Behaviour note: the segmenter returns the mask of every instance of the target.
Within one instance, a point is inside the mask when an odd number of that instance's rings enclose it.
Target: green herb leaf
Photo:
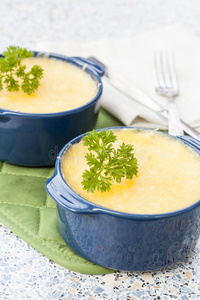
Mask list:
[[[43,70],[40,66],[36,65],[32,67],[31,71],[26,72],[26,66],[21,64],[22,59],[32,57],[34,52],[28,51],[27,49],[16,46],[11,46],[7,48],[7,51],[3,52],[3,56],[0,59],[0,90],[3,90],[4,86],[6,87],[8,91],[19,91],[20,88],[21,87],[24,92],[30,95],[32,93],[37,89],[40,83],[40,80],[43,76]],[[21,86],[20,86],[19,79],[21,80]]]
[[[83,144],[88,147],[89,154],[88,152],[85,157],[90,168],[89,170],[85,170],[82,176],[83,178],[82,184],[84,189],[88,192],[94,192],[95,190],[99,190],[102,192],[109,191],[112,185],[113,181],[120,183],[123,178],[132,179],[134,175],[136,176],[138,172],[138,167],[137,160],[134,156],[134,149],[132,145],[128,144],[122,143],[118,149],[114,149],[113,145],[117,138],[113,131],[109,130],[108,131],[104,130],[98,132],[94,130],[88,133],[83,139]]]

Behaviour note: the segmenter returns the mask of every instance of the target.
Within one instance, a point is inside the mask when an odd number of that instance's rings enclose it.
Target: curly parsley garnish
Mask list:
[[[20,87],[19,78],[21,82],[21,87],[24,92],[30,95],[32,93],[37,89],[40,83],[40,80],[43,76],[43,70],[39,65],[34,65],[30,71],[26,73],[26,66],[21,64],[22,59],[32,57],[34,52],[28,51],[24,48],[21,48],[17,46],[11,46],[7,48],[7,51],[3,52],[3,56],[0,59],[0,90],[2,90],[5,86],[9,92],[19,91]]]
[[[88,133],[83,139],[84,143],[83,144],[88,147],[89,154],[88,152],[85,157],[90,168],[89,170],[85,170],[82,177],[83,177],[82,185],[84,190],[87,190],[87,192],[94,192],[96,189],[102,192],[109,191],[112,185],[113,181],[120,183],[122,178],[131,179],[133,178],[133,175],[137,175],[138,169],[137,159],[134,156],[134,150],[132,144],[126,144],[122,142],[119,148],[115,149],[113,145],[117,138],[113,131],[109,130],[108,131],[104,130],[98,132],[94,130]]]

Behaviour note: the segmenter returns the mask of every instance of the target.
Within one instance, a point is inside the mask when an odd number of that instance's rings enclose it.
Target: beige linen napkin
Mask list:
[[[154,78],[153,55],[155,49],[168,49],[173,50],[175,56],[176,66],[179,81],[180,93],[176,100],[178,111],[181,118],[186,122],[192,126],[200,129],[200,39],[195,36],[180,25],[173,25],[145,32],[139,35],[122,38],[110,38],[87,43],[76,43],[68,41],[63,41],[62,43],[40,42],[37,46],[37,50],[64,54],[68,56],[95,56],[104,63],[111,69],[130,81],[133,85],[142,90],[148,95],[167,108],[167,100],[163,97],[157,95],[154,90]],[[130,125],[153,128],[159,128],[163,129],[167,128],[167,121],[130,99],[124,96],[115,90],[103,79],[104,89],[101,105],[126,125]],[[138,98],[138,95],[132,95],[133,97]]]

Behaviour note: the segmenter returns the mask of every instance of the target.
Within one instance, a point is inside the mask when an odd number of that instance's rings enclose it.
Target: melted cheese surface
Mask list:
[[[81,106],[92,100],[97,93],[97,86],[94,80],[83,70],[69,63],[53,58],[34,57],[32,58],[25,59],[21,62],[27,66],[26,72],[31,69],[33,65],[39,65],[44,69],[43,76],[40,82],[40,85],[36,91],[30,95],[28,95],[21,90],[17,92],[9,92],[6,90],[0,91],[0,107],[8,110],[30,113],[52,113],[70,110]]]
[[[159,132],[146,130],[140,131],[133,129],[124,129],[119,131],[113,130],[118,139],[117,143],[125,142],[133,145],[136,159],[138,159],[138,177],[134,176],[132,180],[123,179],[120,185],[114,182],[109,192],[104,192],[96,191],[93,193],[87,193],[82,187],[81,183],[84,170],[89,168],[85,159],[87,148],[82,141],[69,147],[62,159],[62,168],[63,176],[70,187],[77,193],[86,199],[101,206],[114,210],[130,213],[141,214],[157,214],[175,211],[186,207],[200,200],[200,157],[194,150],[183,143]]]

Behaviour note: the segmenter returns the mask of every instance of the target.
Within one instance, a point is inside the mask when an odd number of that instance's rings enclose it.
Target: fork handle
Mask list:
[[[183,131],[181,123],[179,118],[178,115],[174,101],[174,98],[172,97],[168,97],[169,101],[169,105],[168,110],[169,113],[168,118],[169,116],[168,123],[168,131],[170,135],[178,136],[182,136],[184,134]]]
[[[188,134],[194,138],[198,140],[200,140],[200,134],[198,131],[191,127],[183,121],[179,119],[178,115],[174,101],[173,97],[169,97],[169,101],[168,118],[169,134],[176,136],[183,136],[183,130]]]

